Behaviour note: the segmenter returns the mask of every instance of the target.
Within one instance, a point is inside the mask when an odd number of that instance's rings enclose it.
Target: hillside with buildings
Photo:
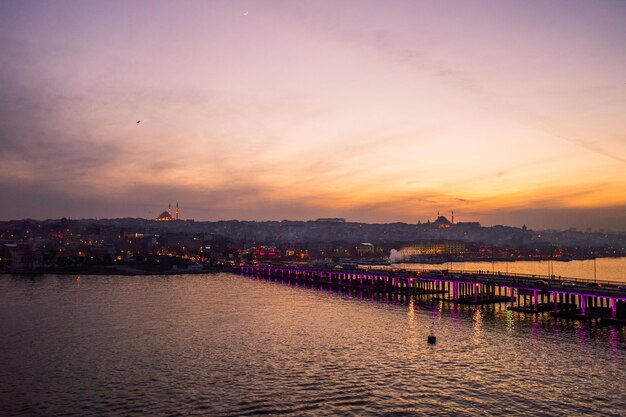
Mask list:
[[[484,227],[477,223],[454,223],[441,215],[431,222],[413,224],[401,223],[375,224],[349,222],[344,219],[319,219],[311,221],[231,221],[201,222],[179,219],[179,210],[177,206],[175,216],[169,209],[154,220],[136,218],[106,219],[18,220],[0,222],[0,265],[11,270],[56,267],[71,265],[112,265],[126,263],[150,263],[168,268],[193,264],[225,265],[253,261],[311,261],[329,259],[366,259],[379,262],[388,262],[390,254],[408,261],[437,262],[442,260],[529,259],[582,259],[600,256],[626,256],[626,234],[615,234],[549,230],[538,231],[508,226]]]

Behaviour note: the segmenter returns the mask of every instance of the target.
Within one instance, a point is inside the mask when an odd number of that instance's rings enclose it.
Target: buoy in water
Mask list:
[[[431,327],[431,330],[429,335],[427,339],[428,344],[436,344],[436,337],[434,333],[434,322]]]

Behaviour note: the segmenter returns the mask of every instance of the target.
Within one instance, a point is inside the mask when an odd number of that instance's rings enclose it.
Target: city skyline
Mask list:
[[[437,211],[447,216],[453,210],[458,220],[541,229],[574,227],[626,231],[626,49],[626,6],[618,2],[445,2],[317,2],[311,5],[288,2],[113,2],[101,3],[7,1],[0,4],[0,188],[1,192],[0,219],[156,217],[169,202],[180,201],[184,219],[300,220],[340,216],[356,222],[383,223],[433,220]]]

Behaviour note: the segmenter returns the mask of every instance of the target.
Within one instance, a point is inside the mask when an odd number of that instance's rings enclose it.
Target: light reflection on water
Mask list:
[[[620,415],[626,407],[624,392],[626,376],[626,343],[623,329],[507,311],[506,304],[494,306],[457,306],[422,298],[389,297],[349,291],[334,292],[324,287],[316,288],[227,274],[161,277],[71,277],[43,276],[35,278],[1,276],[0,286],[0,415],[275,415],[513,415]],[[438,345],[427,346],[426,338],[434,321]]]

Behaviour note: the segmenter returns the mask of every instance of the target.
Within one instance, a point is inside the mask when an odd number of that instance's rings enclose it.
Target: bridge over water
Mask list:
[[[582,319],[599,319],[604,322],[619,324],[626,324],[626,283],[531,275],[492,273],[484,271],[465,271],[443,270],[417,271],[376,271],[280,267],[244,265],[233,267],[244,274],[321,285],[379,293],[395,294],[406,296],[429,296],[434,300],[459,304],[483,304],[508,303],[508,309],[531,313],[548,311],[555,316]]]

